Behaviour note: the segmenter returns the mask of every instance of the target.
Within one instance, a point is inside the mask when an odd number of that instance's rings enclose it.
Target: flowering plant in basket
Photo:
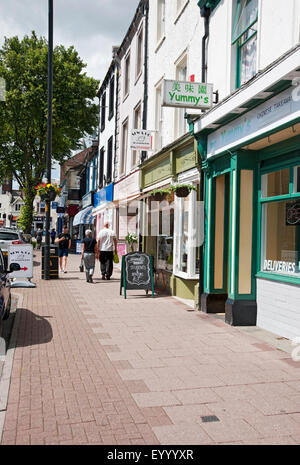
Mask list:
[[[61,188],[59,188],[56,184],[48,183],[43,183],[35,187],[36,193],[38,195],[42,198],[40,199],[45,199],[49,198],[50,200],[54,200],[56,196],[60,196],[61,194]]]

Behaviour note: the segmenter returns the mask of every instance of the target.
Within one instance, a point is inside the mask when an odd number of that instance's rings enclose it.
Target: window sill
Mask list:
[[[174,21],[174,24],[176,24],[179,19],[184,11],[189,2],[189,0],[185,0],[187,1],[185,2],[177,13]]]
[[[197,275],[189,276],[188,273],[183,272],[179,271],[175,271],[173,272],[174,276],[187,280],[199,280],[199,275]]]
[[[257,278],[268,279],[270,280],[283,282],[292,284],[296,284],[300,285],[300,277],[298,277],[291,275],[282,275],[274,273],[264,272],[260,271],[254,276]]]
[[[142,74],[142,70],[140,70],[135,79],[135,83],[134,84],[136,85],[140,78]]]
[[[155,49],[155,53],[157,53],[159,49],[162,45],[166,38],[165,34],[158,42],[156,47]]]

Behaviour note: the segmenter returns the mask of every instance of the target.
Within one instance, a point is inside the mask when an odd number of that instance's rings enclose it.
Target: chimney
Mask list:
[[[119,46],[112,46],[112,57],[114,60],[116,56],[119,48]]]

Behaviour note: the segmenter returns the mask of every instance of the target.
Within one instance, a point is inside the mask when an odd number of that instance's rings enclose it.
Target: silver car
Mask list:
[[[1,227],[0,230],[0,249],[2,250],[6,264],[7,267],[7,260],[6,262],[7,256],[8,246],[10,245],[19,244],[23,244],[24,240],[21,231],[11,228],[7,228]]]

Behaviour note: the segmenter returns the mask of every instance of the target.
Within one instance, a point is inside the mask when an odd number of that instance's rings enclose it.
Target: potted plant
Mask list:
[[[190,193],[193,190],[197,190],[196,186],[195,186],[191,184],[175,184],[177,185],[172,185],[171,188],[174,192],[177,197],[187,197]]]
[[[132,252],[134,251],[133,244],[137,243],[137,237],[136,233],[134,233],[128,232],[125,238],[125,240],[128,244],[130,248],[131,253]]]
[[[55,200],[56,196],[60,196],[61,194],[61,188],[60,188],[55,184],[47,183],[43,183],[35,187],[36,193],[36,194],[40,196],[42,200],[47,201],[51,201]]]
[[[173,201],[174,197],[174,193],[170,186],[169,188],[161,189],[154,189],[151,193],[155,201],[162,201],[166,199],[170,202]]]

